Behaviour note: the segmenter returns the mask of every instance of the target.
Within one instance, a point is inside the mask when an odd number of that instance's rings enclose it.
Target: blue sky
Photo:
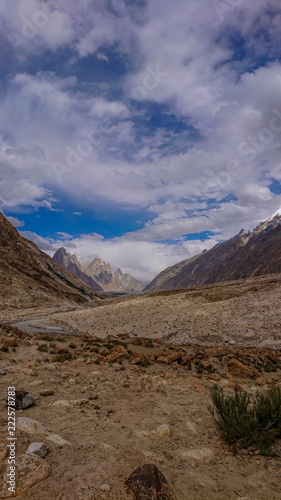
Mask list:
[[[2,0],[0,7],[1,36],[0,77],[0,209],[26,237],[30,238],[51,255],[62,245],[83,260],[98,257],[147,282],[165,268],[238,233],[241,228],[250,229],[276,211],[281,205],[281,171],[280,150],[281,128],[281,9],[279,0],[243,0],[236,2],[229,0],[160,0],[135,1],[123,0]]]

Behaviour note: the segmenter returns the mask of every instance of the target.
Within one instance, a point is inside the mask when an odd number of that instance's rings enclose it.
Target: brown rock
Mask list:
[[[273,364],[277,364],[279,363],[279,359],[277,358],[278,357],[271,354],[268,354],[267,357]]]
[[[228,370],[230,374],[235,376],[247,378],[255,378],[259,376],[259,373],[255,368],[249,367],[243,364],[239,361],[233,358],[228,361]]]
[[[127,493],[133,495],[133,500],[174,500],[171,490],[168,484],[166,479],[156,466],[152,464],[146,464],[141,467],[135,470],[131,475],[125,482],[125,486],[127,487]]]
[[[15,492],[8,490],[7,475],[11,465],[3,466],[1,468],[0,498],[11,498],[24,493],[30,489],[35,484],[47,478],[51,473],[51,466],[47,462],[37,455],[31,453],[20,456],[17,458],[16,477],[16,485]]]
[[[217,382],[219,382],[220,381],[222,377],[217,373],[213,373],[209,375],[208,376],[207,378],[211,380],[213,380]]]
[[[9,338],[8,337],[5,341],[4,345],[7,347],[15,347],[17,346],[19,342],[17,338],[13,337]]]
[[[177,353],[174,353],[168,356],[168,359],[170,363],[177,361],[180,361],[182,358],[182,354],[179,352],[175,352]]]
[[[160,363],[166,364],[170,364],[169,358],[165,356],[166,357],[162,356],[158,356],[160,357],[157,357],[157,362]]]
[[[140,338],[136,338],[130,343],[133,345],[138,345],[144,347],[150,348],[154,346],[153,345],[152,342],[144,338],[138,337]]]
[[[40,390],[40,395],[43,396],[50,396],[54,395],[54,391],[52,390],[42,390],[41,392]]]
[[[118,362],[116,361],[120,360],[120,354],[115,352],[106,357],[106,359],[109,363]]]
[[[128,351],[123,347],[125,346],[119,345],[115,346],[112,350],[112,352],[119,353],[119,355],[123,356],[127,356],[129,355]]]
[[[140,364],[142,361],[141,357],[136,357],[138,358],[134,358],[131,362],[130,364],[135,365]]]
[[[69,349],[65,348],[58,348],[56,351],[57,354],[68,354],[70,353]]]

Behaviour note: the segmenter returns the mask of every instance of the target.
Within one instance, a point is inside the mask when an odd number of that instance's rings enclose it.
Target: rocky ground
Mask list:
[[[109,302],[105,301],[98,307],[84,306],[73,311],[61,312],[50,316],[51,323],[73,332],[94,335],[104,337],[111,334],[116,335],[128,334],[132,336],[138,336],[154,338],[164,338],[175,344],[196,343],[207,345],[224,345],[228,344],[243,347],[257,346],[281,349],[281,274],[264,277],[173,291],[121,298]]]
[[[173,312],[179,302],[182,308],[187,307],[187,299],[184,293],[169,297],[169,309],[166,301],[166,316],[157,315],[158,328],[152,331],[149,339],[133,336],[144,334],[149,320],[153,323],[154,305],[144,310],[135,331],[128,313],[129,334],[119,330],[117,310],[124,314],[123,304],[148,300],[144,297],[111,303],[115,313],[115,322],[109,310],[110,305],[95,309],[95,313],[109,317],[104,333],[96,329],[96,335],[65,335],[53,333],[23,333],[15,328],[3,325],[0,329],[0,386],[2,397],[1,443],[0,454],[2,481],[0,488],[0,498],[7,498],[5,481],[7,430],[7,407],[4,399],[9,385],[31,393],[35,398],[35,404],[25,409],[17,409],[17,422],[18,500],[128,500],[134,498],[126,492],[125,483],[134,470],[145,464],[154,464],[163,473],[171,488],[174,500],[280,500],[281,450],[279,444],[275,449],[276,456],[260,456],[255,451],[235,453],[222,441],[214,420],[208,409],[210,402],[209,389],[215,382],[230,393],[236,387],[251,394],[271,386],[280,385],[281,355],[278,349],[260,348],[257,323],[247,325],[252,336],[257,335],[256,347],[243,348],[236,345],[236,337],[227,336],[228,344],[221,342],[221,346],[191,344],[179,345],[161,340],[158,333]],[[36,442],[46,443],[48,453],[44,459],[34,454],[25,455],[29,445]],[[165,301],[165,296],[156,297],[152,300]],[[112,332],[116,333],[104,339],[99,338]],[[81,309],[68,313],[81,315]]]

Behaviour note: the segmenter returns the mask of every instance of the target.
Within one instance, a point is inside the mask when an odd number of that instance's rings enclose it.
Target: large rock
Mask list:
[[[25,409],[33,405],[35,401],[35,397],[33,395],[26,391],[20,390],[16,390],[15,393],[15,406],[17,409],[22,408],[20,409]],[[8,398],[8,396],[6,399],[7,402]]]
[[[17,420],[17,430],[27,432],[25,433],[32,434],[48,434],[48,431],[44,424],[36,420],[24,417],[19,417]]]
[[[16,470],[16,484],[15,491],[10,491],[7,489],[11,486],[7,482],[7,475],[10,471],[10,465],[4,466],[4,464],[1,468],[0,499],[11,498],[24,493],[37,483],[47,478],[51,473],[51,466],[47,462],[37,455],[30,453],[17,457]]]
[[[152,464],[146,464],[141,467],[135,470],[131,475],[125,482],[125,486],[127,487],[127,493],[133,495],[133,500],[174,500],[171,490],[168,484],[166,479],[156,466]]]
[[[245,365],[236,359],[230,359],[228,362],[228,372],[232,375],[240,377],[249,378],[255,378],[259,376],[259,372],[254,368]]]

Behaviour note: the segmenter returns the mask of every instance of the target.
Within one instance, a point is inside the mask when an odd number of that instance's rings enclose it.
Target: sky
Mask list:
[[[249,231],[281,207],[281,8],[279,0],[82,0],[0,0],[0,107],[0,209],[26,238],[30,239],[50,255],[63,246],[83,261],[99,257],[146,283],[165,268],[199,253],[236,234],[243,228]]]

